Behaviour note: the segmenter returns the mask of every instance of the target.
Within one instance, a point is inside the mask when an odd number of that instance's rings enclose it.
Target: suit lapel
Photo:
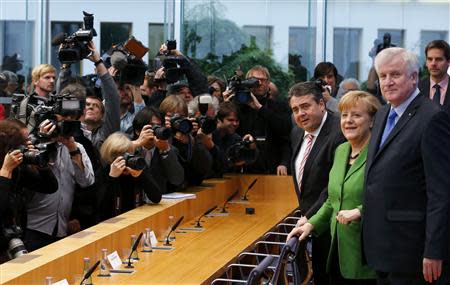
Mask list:
[[[345,176],[344,182],[362,167],[363,167],[366,161],[368,149],[368,148],[367,144],[361,151],[358,157],[354,162],[348,171]]]
[[[376,116],[373,129],[372,130],[371,139],[369,144],[368,151],[367,160],[368,164],[366,168],[366,172],[369,169],[378,151],[378,149],[384,129],[386,122],[390,109],[390,105],[388,104],[387,104],[379,110]]]
[[[407,108],[403,114],[395,125],[388,137],[386,139],[384,143],[381,147],[376,154],[375,159],[391,142],[400,132],[407,124],[410,120],[415,114],[417,109],[419,106],[419,104],[425,97],[420,94],[410,103],[410,104]],[[383,126],[381,134],[384,130],[384,124]]]
[[[303,140],[304,134],[304,130],[298,127],[295,127],[299,129],[298,139],[296,140],[296,144],[294,149],[293,158],[294,163],[295,165],[295,160],[300,150]]]
[[[328,113],[327,118],[322,127],[318,136],[315,141],[304,167],[303,175],[304,177],[308,177],[308,173],[310,169],[312,164],[316,157],[319,151],[327,140],[329,132],[330,132],[330,124],[331,126],[332,115]]]
[[[450,105],[450,97],[449,99],[450,95],[450,75],[449,77],[449,85],[448,83],[447,88],[443,104],[443,106],[447,106]]]

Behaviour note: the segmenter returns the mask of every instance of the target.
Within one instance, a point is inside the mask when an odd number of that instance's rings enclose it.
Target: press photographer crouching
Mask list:
[[[184,179],[184,170],[178,159],[178,151],[171,145],[170,140],[172,136],[172,130],[165,127],[159,111],[153,107],[146,107],[137,114],[133,121],[134,139],[133,143],[137,146],[137,153],[145,159],[147,166],[144,172],[154,178],[155,181],[163,194],[172,192],[176,189],[182,186]]]
[[[37,126],[33,133],[39,142],[44,142],[48,144],[54,143],[54,150],[49,155],[49,165],[58,182],[58,191],[52,194],[44,194],[36,193],[28,203],[27,212],[28,217],[24,240],[28,249],[33,250],[45,246],[68,235],[69,231],[69,221],[76,184],[83,188],[94,184],[94,175],[91,162],[83,146],[74,140],[74,134],[80,131],[80,123],[79,118],[83,112],[85,101],[85,95],[82,88],[74,88],[72,93],[62,93],[58,95],[51,96],[49,101],[45,102],[45,105],[33,106],[34,111],[33,118]]]
[[[14,120],[5,120],[0,122],[0,159],[1,163],[0,176],[0,263],[17,257],[27,252],[22,241],[23,237],[23,230],[26,225],[26,204],[28,199],[35,192],[45,193],[49,194],[57,191],[58,187],[57,181],[52,172],[45,163],[45,158],[43,158],[46,154],[39,151],[29,142],[27,137],[28,133],[26,126],[22,123]]]
[[[238,111],[235,105],[231,102],[224,102],[219,105],[219,110],[216,117],[217,119],[217,128],[212,135],[215,145],[225,154],[223,162],[224,166],[224,172],[241,172],[243,165],[251,165],[257,158],[259,153],[254,139],[250,134],[246,134],[243,138],[235,132],[239,126]]]
[[[161,199],[161,191],[152,177],[143,171],[147,167],[145,159],[141,156],[132,154],[134,151],[134,146],[130,139],[124,134],[120,132],[116,132],[109,136],[103,144],[100,150],[101,156],[103,160],[108,165],[96,172],[96,178],[98,187],[97,196],[98,222],[102,221],[110,218],[135,208],[144,204],[144,193],[148,200],[154,203],[159,203]]]

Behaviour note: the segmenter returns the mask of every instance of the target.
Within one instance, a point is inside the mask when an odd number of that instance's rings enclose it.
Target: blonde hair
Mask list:
[[[167,97],[161,102],[161,103],[159,108],[161,112],[165,114],[169,112],[173,114],[174,112],[183,116],[187,116],[188,114],[188,108],[186,103],[183,99],[176,95],[171,95]]]
[[[100,154],[102,159],[109,164],[113,162],[118,156],[122,155],[129,150],[132,145],[132,143],[128,137],[124,133],[116,132],[112,134],[105,140],[100,149]]]
[[[351,91],[347,93],[341,98],[339,103],[338,108],[341,113],[345,110],[347,110],[361,103],[365,108],[372,118],[381,106],[380,102],[376,97],[369,93],[362,91],[356,90],[358,91]]]
[[[39,80],[44,74],[49,73],[51,72],[56,73],[56,71],[55,67],[49,64],[41,64],[37,66],[32,70],[32,81],[33,83]]]

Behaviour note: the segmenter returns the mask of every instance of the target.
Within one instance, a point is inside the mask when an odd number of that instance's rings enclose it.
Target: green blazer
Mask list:
[[[347,142],[337,147],[332,168],[330,172],[328,186],[328,198],[319,210],[309,221],[314,227],[314,232],[319,234],[331,227],[332,240],[327,263],[327,271],[330,271],[331,255],[332,252],[336,253],[333,247],[336,239],[339,253],[339,265],[342,277],[349,279],[368,279],[376,277],[375,272],[362,263],[361,225],[361,221],[354,221],[347,225],[339,224],[336,219],[337,213],[341,210],[349,210],[357,208],[362,212],[364,177],[367,153],[367,145],[362,149],[361,153],[347,172],[347,165],[351,149],[350,144]]]

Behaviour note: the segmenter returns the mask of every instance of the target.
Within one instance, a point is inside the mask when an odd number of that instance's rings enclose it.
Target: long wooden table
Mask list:
[[[7,285],[19,284],[42,285],[46,276],[52,276],[54,281],[66,279],[72,284],[76,276],[81,274],[83,269],[83,257],[90,257],[93,262],[99,259],[102,247],[110,252],[116,250],[121,257],[130,247],[130,235],[139,233],[149,226],[161,239],[167,230],[169,221],[168,216],[173,215],[176,219],[184,214],[184,223],[179,227],[192,227],[191,223],[204,212],[215,205],[221,206],[227,198],[239,188],[241,196],[252,181],[257,177],[258,181],[248,195],[249,204],[229,204],[229,216],[209,217],[203,219],[204,231],[198,232],[177,233],[173,250],[167,251],[156,250],[151,253],[139,253],[140,261],[135,264],[135,272],[131,274],[115,273],[110,277],[104,278],[94,277],[94,284],[201,284],[279,221],[298,206],[291,177],[265,176],[229,176],[224,179],[207,180],[202,187],[190,188],[188,192],[196,193],[197,199],[175,200],[163,200],[159,205],[147,205],[133,210],[24,256],[0,265],[0,283]],[[255,215],[245,214],[245,207],[255,208]]]

